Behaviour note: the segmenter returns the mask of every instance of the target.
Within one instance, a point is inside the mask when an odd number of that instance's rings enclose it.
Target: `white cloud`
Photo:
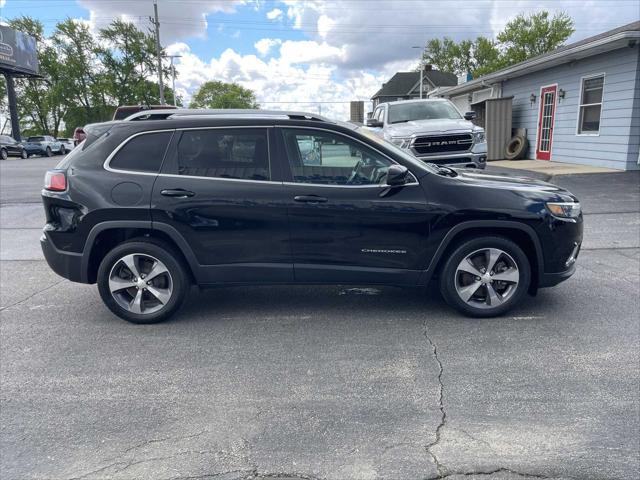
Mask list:
[[[267,11],[266,17],[270,20],[275,20],[281,18],[283,14],[282,10],[278,8],[274,8],[274,9],[268,12]]]
[[[193,2],[189,1],[179,2],[172,0],[157,0],[162,43],[166,44],[180,40],[195,37],[203,38],[206,34],[207,24],[207,15],[219,12],[232,13],[238,5],[245,4],[247,0],[209,0],[205,2]],[[146,30],[152,26],[149,17],[154,16],[153,3],[149,1],[112,2],[99,0],[78,0],[80,5],[90,10],[90,21],[93,28],[101,28],[109,24],[113,19],[118,18],[134,23],[142,30]]]
[[[299,64],[296,56],[299,52],[297,48],[288,47],[279,57],[265,60],[253,55],[242,55],[231,49],[227,49],[218,57],[206,62],[191,52],[186,43],[176,43],[166,48],[169,53],[183,55],[177,61],[176,66],[178,73],[176,81],[178,93],[188,101],[202,83],[208,80],[218,80],[238,83],[254,91],[262,108],[271,109],[305,110],[317,113],[321,107],[323,115],[343,120],[348,117],[348,102],[357,98],[368,99],[368,92],[375,90],[384,77],[370,73],[362,73],[354,77],[339,79],[336,65],[319,62],[308,65]],[[324,55],[336,53],[325,51],[322,46],[318,46],[319,55]],[[318,102],[336,102],[323,104]]]
[[[281,44],[283,42],[279,39],[267,38],[263,38],[255,43],[254,46],[261,56],[266,56],[271,50],[274,47]]]

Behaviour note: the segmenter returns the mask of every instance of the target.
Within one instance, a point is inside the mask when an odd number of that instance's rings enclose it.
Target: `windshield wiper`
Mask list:
[[[426,164],[430,166],[436,170],[436,173],[445,176],[455,177],[458,175],[457,173],[453,168],[445,166],[441,166],[434,163],[428,163]]]

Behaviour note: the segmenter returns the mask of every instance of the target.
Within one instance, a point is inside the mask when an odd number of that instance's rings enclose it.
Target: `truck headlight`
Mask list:
[[[408,147],[410,143],[410,137],[391,137],[391,142],[397,146],[404,149],[408,148]]]
[[[581,206],[579,202],[547,202],[546,206],[550,213],[555,217],[565,219],[574,219],[580,216],[581,210]]]
[[[474,134],[473,135],[474,143],[478,144],[479,143],[485,143],[486,141],[485,131],[477,131],[472,133]]]

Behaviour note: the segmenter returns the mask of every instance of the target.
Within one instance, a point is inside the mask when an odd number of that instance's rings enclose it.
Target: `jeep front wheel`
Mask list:
[[[531,280],[531,269],[527,256],[517,244],[503,237],[486,237],[465,241],[454,250],[445,263],[440,280],[440,289],[447,303],[466,315],[474,317],[491,317],[503,314],[519,303],[528,290]]]

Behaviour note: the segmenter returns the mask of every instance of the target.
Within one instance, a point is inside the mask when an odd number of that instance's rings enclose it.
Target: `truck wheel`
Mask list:
[[[22,159],[26,159],[28,158],[28,154],[26,150],[23,149],[21,152],[21,157]]]
[[[97,280],[99,292],[105,305],[117,316],[132,323],[143,324],[158,323],[168,318],[182,305],[189,286],[189,276],[179,257],[170,246],[159,241],[133,240],[119,245],[109,252],[102,261],[98,269]]]
[[[45,154],[47,157],[51,157],[52,155],[52,151],[50,147],[46,147]]]
[[[527,150],[528,146],[528,142],[527,138],[521,135],[516,135],[510,139],[506,146],[505,151],[505,157],[510,160],[514,160],[523,158]]]
[[[473,317],[492,317],[504,314],[519,303],[528,290],[531,280],[531,269],[527,256],[517,244],[503,237],[487,237],[468,240],[459,245],[449,257],[444,265],[440,279],[441,293],[448,304],[464,314]]]
[[[6,160],[8,158],[8,154],[6,150],[5,149],[1,149],[0,152],[0,158],[1,156],[2,160]]]

